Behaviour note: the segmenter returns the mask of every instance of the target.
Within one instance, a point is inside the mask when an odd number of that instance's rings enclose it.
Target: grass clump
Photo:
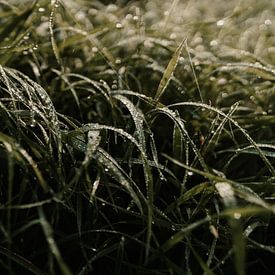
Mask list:
[[[274,2],[268,0],[230,1],[222,4],[218,1],[119,1],[22,1],[0,1],[0,200],[0,269],[3,274],[22,274],[28,271],[35,274],[183,274],[249,274],[254,271],[272,275],[275,248],[274,225],[275,168],[274,124],[275,120],[274,89],[275,76],[274,61]]]

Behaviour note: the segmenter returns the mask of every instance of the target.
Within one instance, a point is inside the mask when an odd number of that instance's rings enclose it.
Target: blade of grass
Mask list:
[[[165,91],[172,77],[177,65],[183,48],[186,40],[185,38],[179,45],[173,55],[167,66],[160,82],[156,93],[154,98],[156,102],[158,102],[160,98]]]

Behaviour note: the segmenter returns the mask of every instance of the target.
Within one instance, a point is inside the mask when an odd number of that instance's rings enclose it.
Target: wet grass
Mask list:
[[[275,66],[275,28],[275,0],[223,1],[155,1],[91,1],[85,0],[69,1],[0,1],[0,250],[0,274],[136,274],[271,274],[274,269],[275,237],[274,203],[275,193],[275,130]]]

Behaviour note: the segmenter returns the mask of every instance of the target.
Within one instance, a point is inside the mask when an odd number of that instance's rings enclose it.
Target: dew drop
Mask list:
[[[224,20],[218,20],[220,21],[216,21],[218,22],[216,23],[218,27],[222,27],[224,24]]]
[[[31,127],[35,127],[36,126],[36,122],[35,119],[32,119],[30,126]]]
[[[173,40],[177,38],[177,34],[173,33],[171,33],[169,38]]]
[[[192,176],[194,173],[192,171],[188,171],[187,174],[188,176]]]
[[[125,19],[128,20],[132,20],[133,19],[133,15],[129,13],[129,14],[126,15]]]
[[[235,219],[239,220],[241,217],[241,213],[237,212],[236,211],[233,215]]]
[[[118,22],[117,24],[116,22],[116,28],[118,29],[122,29],[123,25],[122,24]]]
[[[210,46],[214,47],[218,45],[218,42],[215,40],[213,40],[210,42]]]
[[[117,11],[118,10],[118,6],[114,4],[109,4],[106,9],[106,11],[112,13]]]
[[[115,61],[116,64],[121,64],[121,59],[117,58]]]
[[[92,47],[92,51],[93,53],[97,53],[98,52],[98,48],[96,47]]]
[[[182,64],[184,63],[185,59],[184,57],[180,57],[179,59],[179,63]]]
[[[220,86],[227,84],[227,80],[225,78],[221,78],[217,81],[217,85],[221,85]]]

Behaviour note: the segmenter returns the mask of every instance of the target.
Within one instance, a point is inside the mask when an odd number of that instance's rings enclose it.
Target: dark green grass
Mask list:
[[[0,241],[0,274],[162,274],[272,274],[275,249],[274,223],[275,171],[274,165],[275,143],[274,67],[275,54],[275,4],[274,0],[250,1],[121,1],[114,2],[81,0],[75,1],[12,1],[0,1]]]

